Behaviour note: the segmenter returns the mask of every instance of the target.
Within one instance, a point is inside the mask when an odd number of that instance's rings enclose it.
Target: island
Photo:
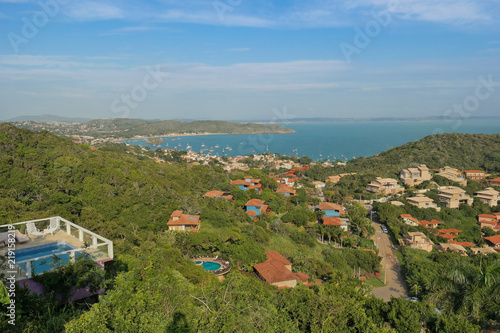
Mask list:
[[[147,143],[153,145],[159,145],[164,143],[162,139],[160,138],[153,138],[149,140],[148,139]]]

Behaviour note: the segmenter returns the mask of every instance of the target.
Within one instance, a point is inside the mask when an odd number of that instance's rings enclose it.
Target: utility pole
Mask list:
[[[387,282],[387,274],[385,262],[384,260],[384,268],[383,266],[384,270],[384,283],[386,286]]]

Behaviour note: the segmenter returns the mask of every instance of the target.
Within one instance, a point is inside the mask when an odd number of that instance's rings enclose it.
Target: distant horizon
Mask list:
[[[43,114],[39,115],[22,115],[7,119],[0,119],[0,122],[33,121],[39,121],[43,122],[43,120],[32,120],[40,117],[57,118],[67,119],[69,121],[74,119],[74,122],[84,122],[98,120],[123,119],[129,119],[149,121],[166,121],[170,120],[175,121],[189,122],[198,121],[218,121],[241,122],[268,123],[274,123],[279,124],[322,121],[344,121],[348,122],[365,121],[414,121],[437,120],[449,120],[445,117],[441,116],[403,117],[297,117],[286,119],[282,121],[278,120],[272,121],[260,119],[157,119],[135,118],[109,117],[111,118],[88,118],[72,117],[50,114]],[[466,119],[500,119],[500,116],[494,115],[489,116],[471,116]],[[57,121],[66,122],[61,120],[45,120],[48,121]],[[16,118],[27,118],[20,120],[16,120]],[[452,120],[455,118],[448,118]]]

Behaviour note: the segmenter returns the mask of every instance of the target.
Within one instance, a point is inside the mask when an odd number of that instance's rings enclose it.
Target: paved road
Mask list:
[[[382,258],[381,264],[383,269],[386,273],[387,285],[383,287],[373,288],[373,293],[376,297],[384,300],[385,301],[390,301],[390,297],[408,297],[408,290],[402,274],[400,270],[400,267],[398,259],[394,252],[391,242],[388,235],[382,232],[381,224],[376,222],[371,222],[377,232],[372,238],[379,249],[379,254]],[[374,216],[374,221],[377,221],[375,217]]]

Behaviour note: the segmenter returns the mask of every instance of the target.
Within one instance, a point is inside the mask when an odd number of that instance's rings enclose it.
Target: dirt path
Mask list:
[[[391,241],[390,240],[388,234],[383,233],[380,223],[372,222],[372,224],[376,230],[376,234],[372,238],[379,249],[379,254],[382,258],[381,264],[383,269],[386,273],[387,285],[383,287],[373,288],[373,293],[376,297],[384,300],[385,301],[390,301],[390,297],[408,297],[408,292],[407,287],[400,269],[399,261],[393,250]],[[376,221],[375,217],[373,221]]]

